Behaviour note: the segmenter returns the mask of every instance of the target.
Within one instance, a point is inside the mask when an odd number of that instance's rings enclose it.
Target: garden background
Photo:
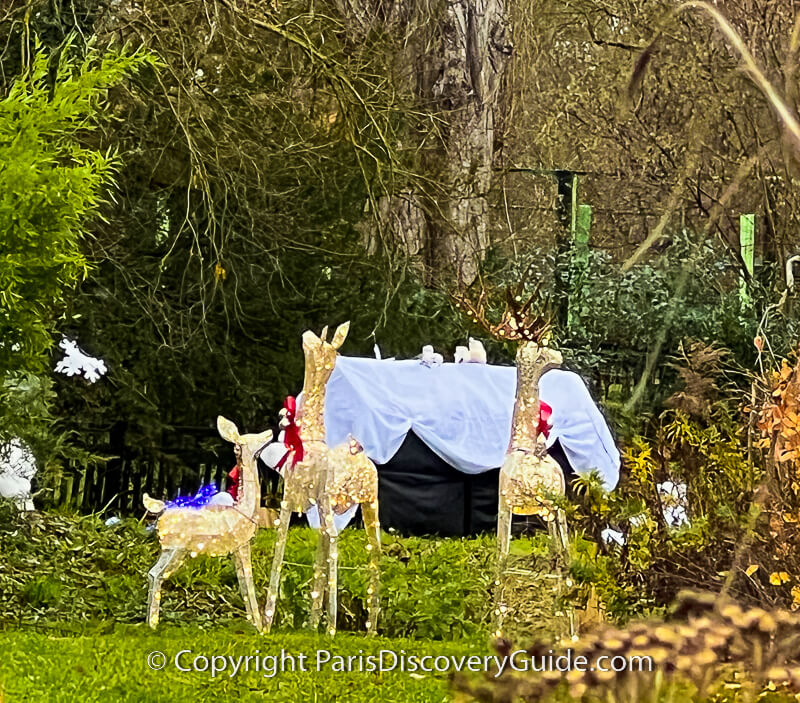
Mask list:
[[[100,653],[128,646],[134,660],[160,637],[142,631],[146,571],[157,547],[143,520],[141,492],[170,497],[221,477],[233,460],[213,428],[219,412],[254,431],[272,425],[285,396],[298,392],[302,377],[301,332],[350,319],[347,355],[414,357],[429,343],[447,357],[475,331],[453,306],[450,295],[462,285],[524,283],[549,296],[555,339],[568,365],[585,376],[624,450],[623,483],[611,496],[587,479],[568,515],[573,534],[570,601],[582,608],[594,593],[611,623],[662,616],[682,588],[701,588],[755,607],[792,609],[800,603],[797,369],[798,310],[792,272],[800,207],[796,118],[799,8],[794,1],[728,0],[721,21],[713,5],[598,0],[428,3],[376,0],[256,3],[232,0],[30,0],[2,4],[0,25],[0,439],[24,438],[38,459],[36,517],[0,511],[1,679],[8,700],[149,700],[202,695],[195,680],[167,681]],[[383,637],[487,652],[491,537],[465,542],[386,537]],[[242,610],[229,565],[210,561],[187,566],[165,598],[166,638],[214,637],[221,648],[258,640],[236,625]],[[237,680],[235,694],[325,700],[443,700],[462,688],[436,676],[421,682],[400,677],[390,689],[349,690],[343,680],[303,681],[289,693]],[[546,579],[548,553],[538,537],[517,548],[523,567],[516,625],[520,640],[553,639],[560,628]],[[53,373],[62,334],[107,364],[108,374],[94,383]],[[306,570],[300,560],[285,576],[281,636],[301,647]],[[344,581],[342,630],[364,629],[360,571]],[[686,483],[688,524],[671,525],[660,483]],[[272,538],[267,530],[257,538],[257,580],[262,593]],[[491,363],[512,363],[512,348],[486,341]],[[345,540],[345,566],[361,563],[355,534]],[[624,545],[608,544],[600,535],[608,525],[622,532]],[[292,534],[310,562],[309,533]],[[342,647],[361,647],[360,635],[345,634]]]

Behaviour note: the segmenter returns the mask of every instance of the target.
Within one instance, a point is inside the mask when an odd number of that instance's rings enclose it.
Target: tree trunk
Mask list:
[[[343,0],[340,9],[363,29],[380,17],[393,23],[393,31],[410,33],[409,26],[425,25],[425,30],[410,40],[402,40],[398,66],[413,68],[414,89],[421,109],[436,116],[440,123],[436,147],[428,151],[424,163],[425,175],[433,185],[417,192],[407,191],[383,196],[377,215],[382,231],[391,238],[393,244],[424,267],[428,283],[460,281],[471,283],[489,244],[489,210],[487,196],[491,184],[495,148],[495,112],[499,102],[502,73],[512,50],[508,35],[504,0],[446,0],[435,16],[421,17],[416,15],[414,0],[391,3],[391,9],[380,11],[372,0]],[[419,134],[420,145],[430,142],[430,134]]]

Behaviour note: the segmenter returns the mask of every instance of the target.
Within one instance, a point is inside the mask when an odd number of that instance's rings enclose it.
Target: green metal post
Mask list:
[[[577,209],[576,222],[573,235],[574,259],[584,264],[588,263],[589,243],[592,220],[593,215],[591,206],[587,204],[580,204]]]
[[[572,179],[571,198],[570,218],[571,245],[574,246],[575,240],[575,234],[577,225],[578,207],[578,188],[579,184],[578,175],[573,173]]]
[[[568,310],[567,323],[568,329],[574,327],[575,316],[571,302],[573,297],[580,291],[584,281],[585,268],[588,264],[590,234],[592,219],[592,207],[587,204],[579,204],[574,210],[572,235],[571,240],[572,247],[571,252],[571,257],[573,274],[570,281],[570,305]]]
[[[749,278],[752,279],[754,270],[755,236],[755,214],[740,214],[740,252]],[[743,276],[740,282],[740,297],[743,303],[749,302],[750,298],[748,292],[748,282]]]

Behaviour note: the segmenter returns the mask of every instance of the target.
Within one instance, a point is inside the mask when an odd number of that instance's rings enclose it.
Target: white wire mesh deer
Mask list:
[[[320,521],[319,540],[314,569],[310,626],[316,630],[321,619],[324,596],[327,586],[327,632],[335,635],[337,615],[338,538],[333,515],[343,513],[355,504],[360,504],[368,540],[369,570],[367,632],[371,635],[376,634],[379,609],[379,576],[380,530],[378,514],[378,483],[376,467],[355,441],[330,448],[325,442],[324,410],[326,385],[336,363],[337,351],[345,340],[349,327],[348,321],[338,327],[330,343],[326,341],[327,327],[320,337],[307,330],[302,337],[305,360],[303,403],[299,424],[302,443],[302,457],[296,450],[289,455],[283,469],[284,489],[264,617],[266,631],[270,629],[274,618],[280,583],[280,577],[291,514],[305,512],[312,506],[317,505]]]
[[[241,472],[237,501],[234,506],[208,505],[202,508],[180,507],[165,508],[164,502],[144,496],[145,507],[151,512],[162,512],[157,524],[158,535],[162,548],[161,556],[148,574],[150,585],[148,597],[147,622],[153,629],[158,625],[162,583],[177,570],[187,556],[194,557],[201,553],[217,556],[233,554],[237,576],[249,619],[259,631],[263,628],[252,575],[250,542],[259,525],[260,488],[256,462],[259,452],[272,440],[272,431],[241,435],[235,424],[220,415],[217,420],[218,431],[223,438],[234,444],[234,449]]]

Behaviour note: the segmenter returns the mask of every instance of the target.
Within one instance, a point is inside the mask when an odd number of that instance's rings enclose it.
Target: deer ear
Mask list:
[[[348,321],[343,323],[337,328],[332,340],[331,344],[335,349],[339,349],[345,340],[347,336],[349,330],[350,322]]]
[[[323,327],[320,337],[321,342],[326,342],[328,331],[328,327],[327,325]]]
[[[273,433],[272,430],[267,430],[263,432],[256,435],[256,439],[258,444],[262,446],[272,441],[273,437]]]
[[[239,443],[240,437],[238,429],[234,423],[221,415],[217,419],[217,426],[219,433],[223,439],[233,443]]]

